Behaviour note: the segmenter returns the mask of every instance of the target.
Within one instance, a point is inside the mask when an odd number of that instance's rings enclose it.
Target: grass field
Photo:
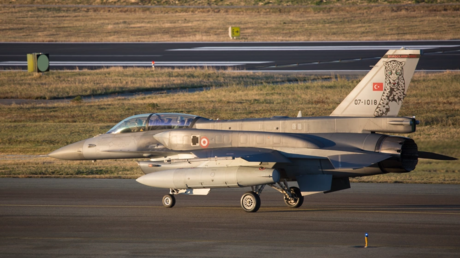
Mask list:
[[[10,98],[15,99],[51,99],[75,96],[86,96],[132,92],[139,92],[152,90],[180,89],[202,87],[243,86],[252,86],[256,84],[266,84],[307,81],[314,79],[323,78],[317,76],[273,74],[263,73],[229,72],[221,72],[211,69],[158,69],[154,71],[150,69],[133,69],[112,68],[90,71],[86,70],[80,71],[71,70],[67,71],[52,71],[42,74],[15,72],[2,72],[0,78],[0,99]]]
[[[117,0],[0,0],[0,4],[4,3],[11,4],[39,4],[54,5],[58,4],[63,5],[76,5],[87,5],[134,6],[192,6],[211,7],[215,6],[220,7],[227,7],[244,6],[248,7],[257,6],[268,6],[272,7],[293,6],[344,6],[367,5],[375,5],[420,4],[431,4],[454,3],[460,2],[457,0],[318,0],[275,0],[277,1],[269,0],[173,0]]]
[[[119,98],[97,101],[74,103],[36,104],[0,106],[0,176],[9,176],[108,177],[134,178],[141,174],[135,161],[99,161],[93,164],[89,161],[73,162],[61,161],[49,158],[14,156],[9,155],[31,155],[46,154],[62,146],[106,132],[112,126],[124,118],[134,114],[153,112],[171,112],[190,113],[210,118],[231,119],[282,115],[295,116],[300,109],[305,116],[318,116],[329,115],[358,82],[358,80],[350,81],[338,78],[330,81],[319,81],[282,85],[260,85],[254,80],[254,86],[248,87],[228,82],[230,86],[212,88],[204,92],[143,96],[132,98]],[[409,135],[417,142],[420,150],[435,152],[460,158],[460,73],[447,72],[440,74],[421,74],[414,76],[400,114],[404,116],[416,115],[421,122],[416,133]],[[419,183],[460,183],[460,162],[421,161],[416,170],[406,174],[392,174],[354,179],[357,181]],[[85,76],[92,77],[96,82],[99,75],[109,70],[87,71]],[[144,73],[143,69],[121,69],[118,73]],[[21,80],[17,87],[36,79],[30,76],[29,80]],[[70,72],[62,72],[63,76],[72,77]],[[216,73],[211,71],[194,71],[198,73]],[[244,78],[234,77],[236,81],[245,81]],[[246,76],[257,78],[258,75],[246,74]],[[294,78],[284,77],[289,80]]]
[[[69,7],[52,5],[53,3],[70,4],[80,3],[85,4],[119,5],[128,1],[74,1],[0,1],[5,4],[0,10],[1,42],[138,42],[179,41],[232,41],[228,36],[228,26],[241,26],[241,41],[303,41],[346,40],[360,41],[367,40],[447,40],[460,38],[460,4],[443,4],[388,5],[388,3],[408,3],[412,1],[292,1],[288,2],[250,1],[191,1],[141,1],[142,5],[152,5],[158,3],[157,8],[105,7]],[[30,6],[10,5],[13,3],[38,3],[52,4],[47,6]],[[187,5],[201,5],[201,7],[180,8],[180,4]],[[444,3],[460,3],[459,1],[440,1]],[[173,7],[160,7],[166,5]]]

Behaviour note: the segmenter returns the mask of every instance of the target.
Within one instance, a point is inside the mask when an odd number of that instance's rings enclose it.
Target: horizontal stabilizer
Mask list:
[[[458,160],[458,159],[453,157],[447,156],[440,154],[429,152],[418,151],[418,154],[419,158],[425,159],[442,160]]]
[[[357,169],[369,166],[389,158],[391,157],[390,155],[378,153],[367,153],[365,154],[353,154],[337,155],[329,156],[328,158],[336,170],[337,169]]]

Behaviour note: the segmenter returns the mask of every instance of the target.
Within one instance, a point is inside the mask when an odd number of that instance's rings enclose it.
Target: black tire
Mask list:
[[[162,202],[163,206],[167,208],[172,208],[175,204],[175,197],[172,195],[168,194],[163,197]]]
[[[242,197],[240,201],[241,206],[245,212],[257,212],[261,205],[261,201],[259,195],[253,192],[246,192]]]
[[[303,204],[304,200],[304,196],[301,195],[301,192],[299,188],[295,187],[290,187],[289,190],[291,194],[293,197],[293,199],[284,198],[284,201],[287,206],[293,208],[298,208]]]

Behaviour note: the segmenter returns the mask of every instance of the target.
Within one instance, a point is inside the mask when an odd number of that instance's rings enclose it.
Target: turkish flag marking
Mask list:
[[[373,83],[373,91],[383,91],[383,83]]]

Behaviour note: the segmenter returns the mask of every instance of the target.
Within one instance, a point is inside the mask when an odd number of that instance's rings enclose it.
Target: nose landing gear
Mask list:
[[[261,205],[260,195],[264,189],[265,185],[258,185],[256,186],[252,186],[252,191],[244,193],[240,201],[241,206],[245,212],[257,212]]]
[[[242,197],[240,201],[241,206],[245,212],[257,212],[260,207],[261,203],[260,198],[258,194],[251,191],[250,192],[246,192]]]
[[[168,194],[166,195],[162,198],[162,203],[164,207],[168,208],[172,208],[175,204],[175,199],[174,195]]]

